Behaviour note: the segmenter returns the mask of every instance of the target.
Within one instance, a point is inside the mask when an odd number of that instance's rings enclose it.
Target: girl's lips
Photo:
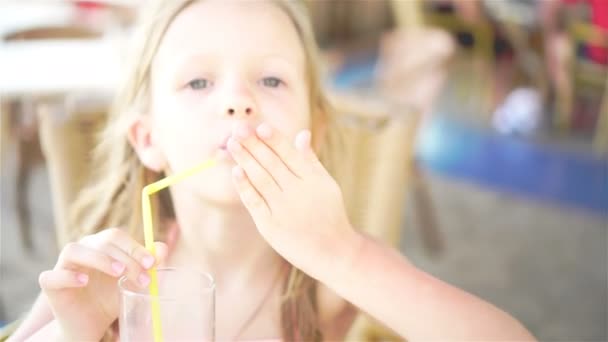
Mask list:
[[[222,141],[218,146],[218,157],[219,159],[224,160],[233,161],[233,159],[231,154],[228,150],[227,145],[229,138],[230,140],[231,135],[229,133]]]
[[[231,135],[227,135],[222,141],[218,147],[219,149],[223,150],[227,150],[227,145],[229,138],[230,140]]]

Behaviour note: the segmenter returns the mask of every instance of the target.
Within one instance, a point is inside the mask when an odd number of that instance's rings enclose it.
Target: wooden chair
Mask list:
[[[65,101],[67,97],[63,94],[48,96],[29,95],[25,94],[16,98],[5,100],[8,111],[3,118],[11,120],[18,133],[16,137],[17,164],[15,201],[17,216],[23,244],[26,249],[30,250],[33,244],[31,233],[31,216],[29,202],[27,198],[31,172],[35,166],[40,164],[46,159],[50,178],[55,224],[59,241],[63,241],[64,224],[68,206],[74,198],[82,178],[87,174],[85,160],[93,145],[88,137],[92,134],[89,121],[77,113],[66,113],[66,111],[78,111],[77,107],[68,108]],[[63,39],[91,39],[100,37],[100,33],[85,27],[75,26],[56,27],[38,27],[22,30],[5,35],[2,39],[7,43],[28,40]],[[50,113],[49,108],[62,113]],[[46,158],[41,158],[40,147]]]
[[[345,137],[345,148],[347,152],[345,175],[335,175],[343,189],[350,218],[354,225],[365,233],[396,247],[401,239],[406,196],[413,183],[413,166],[415,139],[421,117],[420,113],[400,113],[394,116],[372,109],[367,111],[362,105],[356,105],[356,109],[347,110],[340,123]],[[372,341],[387,340],[396,341],[401,340],[397,335],[362,314],[355,322],[346,340]]]
[[[33,245],[31,227],[31,215],[28,197],[31,174],[35,167],[43,163],[43,157],[40,150],[34,101],[28,97],[23,97],[18,100],[4,100],[0,101],[0,105],[2,108],[3,143],[7,145],[14,146],[15,160],[17,166],[15,172],[15,190],[14,194],[15,198],[14,202],[20,234],[22,244],[26,250],[31,250]],[[3,160],[8,152],[8,146],[3,146]]]
[[[366,233],[393,246],[398,248],[402,233],[406,196],[411,193],[424,243],[431,252],[440,252],[443,242],[437,228],[428,190],[423,174],[415,161],[415,144],[417,135],[425,116],[430,113],[434,101],[439,92],[441,80],[422,78],[430,71],[425,67],[415,71],[400,68],[399,55],[392,55],[391,49],[402,50],[399,39],[409,39],[408,32],[428,34],[423,25],[419,1],[394,1],[392,3],[399,31],[382,44],[395,45],[380,53],[377,86],[379,102],[371,106],[351,98],[343,100],[338,107],[345,115],[342,119],[347,138],[347,150],[351,151],[348,162],[350,173],[344,177],[348,182],[341,184],[344,191],[352,221]],[[361,314],[357,319],[348,335],[348,340],[369,341],[398,341],[402,339],[393,332]],[[407,84],[414,80],[422,82],[429,82],[431,91],[423,92],[422,99],[408,98]],[[443,69],[444,65],[431,63],[431,69]],[[452,54],[454,46],[448,46],[444,57]]]

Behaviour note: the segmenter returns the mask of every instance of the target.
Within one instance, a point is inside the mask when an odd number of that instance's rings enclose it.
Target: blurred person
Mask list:
[[[562,117],[569,117],[575,105],[574,90],[570,73],[572,61],[576,58],[575,54],[587,58],[594,63],[604,66],[608,64],[608,48],[591,44],[580,46],[575,46],[566,27],[575,16],[582,16],[575,9],[582,6],[586,9],[587,15],[578,19],[589,22],[597,31],[604,32],[604,36],[608,36],[608,2],[601,0],[548,0],[541,2],[540,12],[545,46],[545,65],[556,103],[556,111]],[[559,122],[560,125],[567,125],[567,122]]]
[[[585,5],[587,9],[588,13],[587,17],[582,19],[590,21],[588,22],[601,31],[608,31],[608,2],[601,0],[548,0],[540,2],[540,10],[543,28],[547,37],[546,43],[548,52],[547,59],[551,71],[557,71],[558,67],[559,55],[562,54],[560,44],[557,40],[565,34],[565,30],[567,11],[577,5]],[[582,52],[592,60],[599,64],[608,64],[608,48],[591,45],[582,47]]]

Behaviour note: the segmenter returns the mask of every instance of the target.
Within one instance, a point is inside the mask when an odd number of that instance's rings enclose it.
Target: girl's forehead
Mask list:
[[[267,1],[226,1],[209,0],[196,2],[185,9],[177,15],[169,26],[161,42],[155,60],[162,64],[187,60],[194,56],[202,56],[219,61],[226,60],[251,60],[262,59],[268,56],[284,59],[288,63],[297,68],[303,68],[305,59],[302,44],[295,27],[288,15],[276,5]]]

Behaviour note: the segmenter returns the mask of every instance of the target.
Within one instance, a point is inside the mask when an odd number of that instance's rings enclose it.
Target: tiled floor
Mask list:
[[[436,258],[428,257],[423,248],[413,218],[406,225],[402,249],[416,265],[437,276],[494,303],[520,319],[540,340],[553,341],[606,341],[608,337],[608,287],[607,268],[608,220],[579,211],[566,208],[552,207],[523,199],[485,191],[463,183],[457,183],[444,179],[432,178],[431,191],[441,229],[446,241],[445,253]]]

